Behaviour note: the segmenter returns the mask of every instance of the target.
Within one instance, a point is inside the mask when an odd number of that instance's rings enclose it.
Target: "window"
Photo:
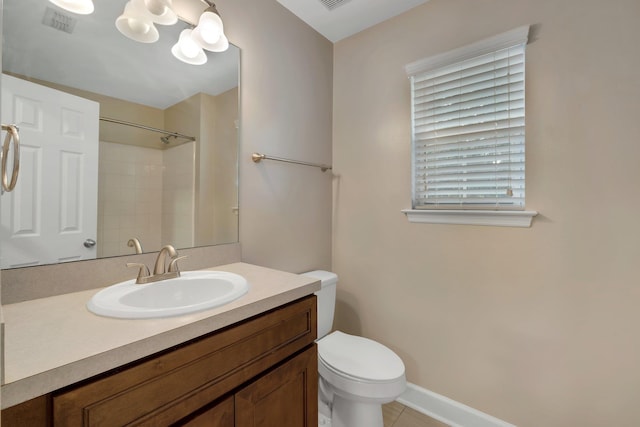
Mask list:
[[[462,218],[480,217],[487,218],[491,216],[488,211],[503,211],[525,210],[525,49],[529,27],[522,27],[453,51],[427,58],[405,66],[411,82],[412,118],[412,209],[404,212],[424,218],[419,222],[424,222],[425,214],[417,211],[424,210],[440,211],[430,216],[442,218],[448,212],[455,212],[456,224]],[[498,214],[499,218],[528,217],[529,226],[534,211],[521,214]],[[460,212],[470,210],[483,212]]]

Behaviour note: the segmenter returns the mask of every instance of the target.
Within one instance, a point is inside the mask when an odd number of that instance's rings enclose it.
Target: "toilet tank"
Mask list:
[[[301,274],[304,276],[320,280],[321,282],[321,289],[314,294],[317,296],[317,337],[319,339],[325,336],[331,331],[334,317],[336,296],[337,276],[335,273],[321,270],[316,270]]]

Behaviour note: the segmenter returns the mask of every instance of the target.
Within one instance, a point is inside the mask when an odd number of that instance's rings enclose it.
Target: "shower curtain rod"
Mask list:
[[[195,137],[189,136],[175,132],[170,132],[160,129],[138,124],[121,120],[104,117],[98,118],[102,121],[123,125],[129,126],[146,130],[162,134],[166,136],[171,136],[177,138],[181,138],[186,139],[190,141],[195,141],[196,139]]]

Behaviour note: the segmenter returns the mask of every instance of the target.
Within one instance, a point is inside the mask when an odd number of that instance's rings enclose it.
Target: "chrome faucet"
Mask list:
[[[185,256],[178,256],[178,254],[174,247],[170,245],[165,245],[159,252],[154,267],[153,274],[149,274],[149,270],[144,264],[136,263],[127,263],[127,267],[139,267],[140,269],[136,281],[137,284],[144,284],[180,277],[180,272],[176,261],[187,257]],[[169,256],[170,260],[168,270],[166,268],[166,257]]]

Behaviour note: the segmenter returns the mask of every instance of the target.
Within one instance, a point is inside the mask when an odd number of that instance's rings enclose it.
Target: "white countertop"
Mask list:
[[[250,285],[249,292],[237,300],[221,307],[182,316],[157,319],[116,319],[97,316],[86,309],[86,303],[97,289],[22,302],[3,306],[5,326],[4,359],[4,383],[1,388],[3,409],[85,379],[235,323],[313,293],[320,289],[320,282],[311,278],[244,263],[235,263],[216,267],[210,269],[237,273],[246,278]]]

